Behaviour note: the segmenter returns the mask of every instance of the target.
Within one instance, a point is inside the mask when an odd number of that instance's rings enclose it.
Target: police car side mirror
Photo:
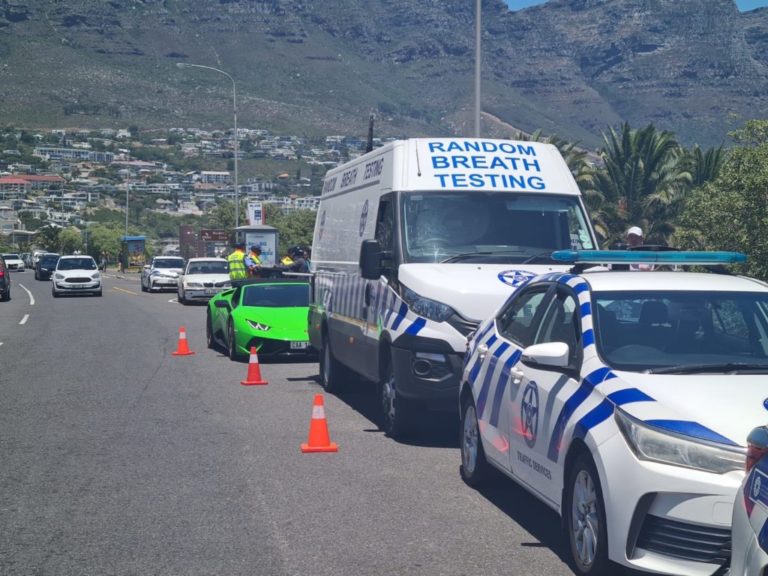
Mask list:
[[[521,361],[528,366],[532,367],[555,368],[567,368],[569,365],[569,345],[563,342],[551,342],[532,345],[524,349],[522,353]]]
[[[373,280],[378,280],[382,272],[382,259],[383,253],[380,245],[378,241],[374,239],[369,239],[362,242],[360,250],[359,265],[361,269],[361,274],[364,279]]]

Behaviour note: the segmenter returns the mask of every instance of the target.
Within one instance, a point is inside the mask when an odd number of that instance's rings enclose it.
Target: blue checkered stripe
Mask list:
[[[388,330],[394,339],[402,334],[418,335],[427,324],[428,320],[412,312],[407,305],[388,283],[381,280],[375,285],[373,296],[373,304],[376,310],[375,317],[380,330]]]
[[[318,272],[315,277],[315,297],[318,303],[322,305],[326,313],[330,316],[361,319],[362,315],[364,299],[365,281],[358,274],[345,272]]]
[[[566,387],[559,393],[564,401],[551,429],[549,445],[547,455],[551,461],[556,462],[564,452],[563,447],[569,445],[574,437],[598,444],[614,433],[613,429],[598,426],[613,416],[615,407],[638,402],[654,402],[654,399],[638,389],[625,385],[599,358],[596,348],[590,294],[588,284],[582,278],[564,273],[557,280],[573,289],[577,295],[582,329],[582,343],[583,351],[582,378],[576,387]]]
[[[427,319],[414,314],[407,305],[385,281],[366,281],[358,273],[344,272],[318,272],[315,276],[315,296],[317,304],[321,304],[328,317],[364,322],[368,320],[364,315],[364,303],[366,284],[371,283],[371,304],[375,309],[374,319],[380,329],[386,329],[392,333],[393,338],[403,334],[417,335],[427,324]]]
[[[472,388],[478,418],[487,421],[494,427],[498,427],[499,418],[506,390],[511,381],[511,368],[520,361],[521,351],[498,337],[495,328],[495,319],[492,318],[480,325],[470,343],[468,357],[473,359],[466,362],[465,367],[464,378]],[[486,346],[487,350],[484,361],[475,352],[480,345]],[[513,398],[516,394],[515,391],[510,394]]]

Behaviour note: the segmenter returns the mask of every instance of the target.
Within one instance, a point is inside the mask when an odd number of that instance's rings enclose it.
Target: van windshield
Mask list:
[[[593,239],[581,204],[576,196],[506,192],[440,192],[403,194],[401,203],[403,247],[405,262],[529,263],[534,264],[551,263],[550,252],[562,249],[594,249]]]

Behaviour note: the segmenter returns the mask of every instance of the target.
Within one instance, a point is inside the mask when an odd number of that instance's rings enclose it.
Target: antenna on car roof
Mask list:
[[[373,149],[373,142],[374,124],[375,116],[372,112],[369,117],[369,124],[368,129],[367,142],[365,152],[371,152]]]

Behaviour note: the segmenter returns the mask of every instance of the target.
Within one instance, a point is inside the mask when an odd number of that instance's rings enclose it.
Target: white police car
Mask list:
[[[734,507],[732,534],[733,534],[733,552],[730,576],[751,576],[768,574],[768,427],[758,427],[751,432],[748,439],[747,475],[737,496]]]
[[[553,253],[553,257],[578,263],[570,273],[553,273],[536,277],[517,290],[494,316],[480,325],[469,344],[461,386],[461,475],[470,486],[480,484],[491,463],[562,515],[571,563],[578,574],[614,574],[613,563],[660,574],[706,575],[723,573],[730,557],[731,517],[735,495],[744,475],[745,450],[742,439],[768,416],[768,284],[749,278],[719,274],[664,271],[640,272],[608,270],[602,267],[584,271],[585,262],[678,264],[744,261],[744,255],[731,253],[571,252]]]

